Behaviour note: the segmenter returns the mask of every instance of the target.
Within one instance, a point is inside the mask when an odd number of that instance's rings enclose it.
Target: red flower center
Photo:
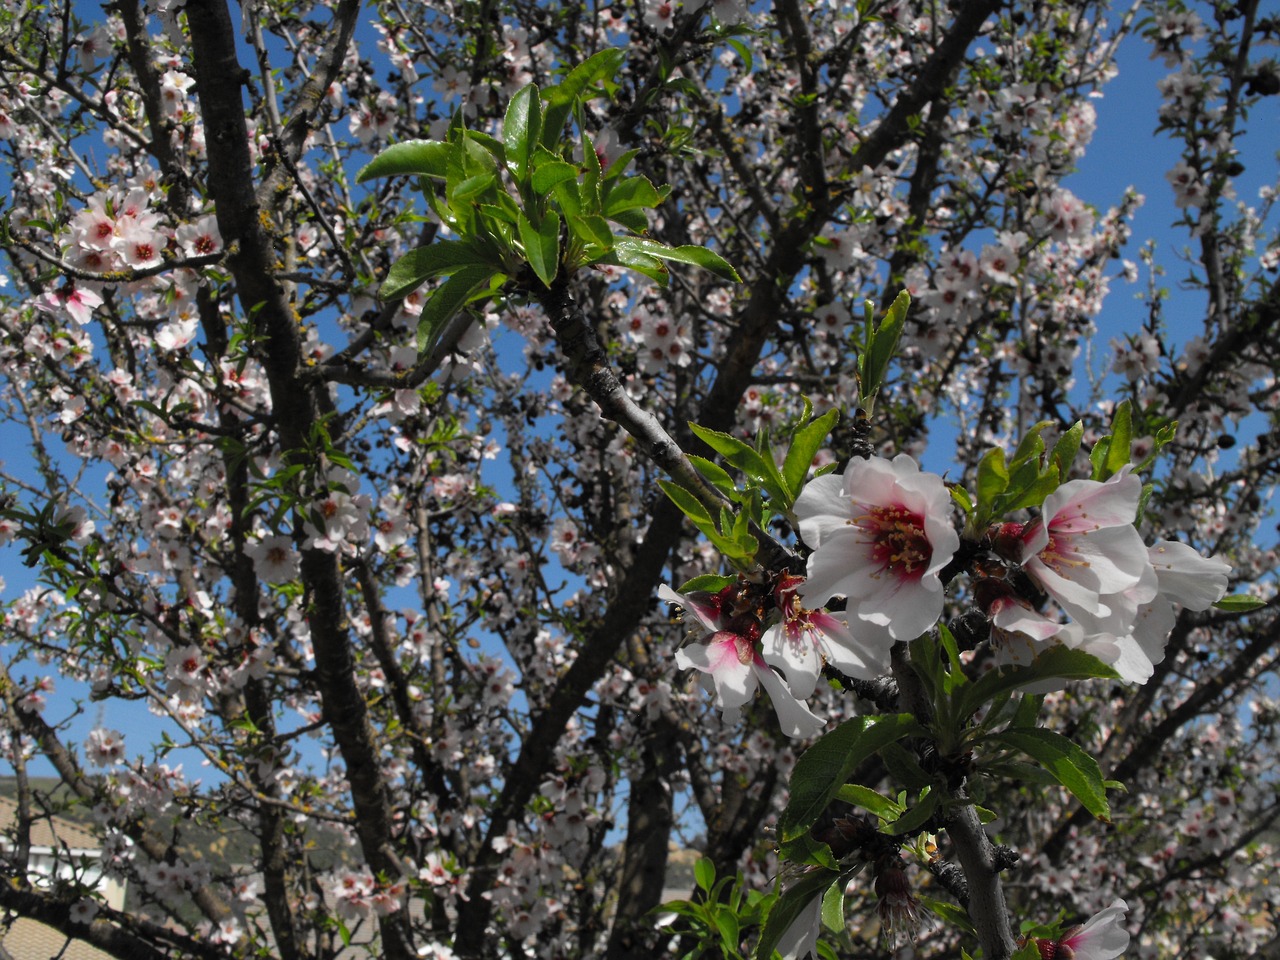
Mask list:
[[[925,533],[923,516],[900,505],[872,507],[860,524],[873,538],[872,556],[880,566],[903,578],[922,576],[932,557],[932,547]]]

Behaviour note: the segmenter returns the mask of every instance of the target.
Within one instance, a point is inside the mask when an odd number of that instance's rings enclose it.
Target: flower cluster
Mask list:
[[[1179,607],[1202,612],[1225,594],[1231,567],[1218,557],[1204,557],[1186,544],[1161,539],[1147,546],[1135,526],[1143,484],[1127,466],[1107,481],[1071,479],[1045,498],[1039,516],[1027,523],[998,523],[962,553],[950,493],[941,477],[924,471],[905,453],[890,460],[875,457],[853,461],[842,476],[827,474],[810,481],[793,505],[801,536],[811,549],[805,578],[782,573],[768,592],[739,583],[710,596],[683,596],[664,586],[659,596],[683,606],[711,637],[677,652],[677,665],[704,672],[727,719],[733,719],[761,685],[767,689],[788,736],[805,736],[821,725],[802,702],[814,693],[819,672],[826,665],[853,679],[869,680],[888,672],[891,647],[930,630],[943,615],[946,584],[971,566],[972,593],[986,619],[992,665],[1026,664],[1055,644],[1082,650],[1111,665],[1126,682],[1145,683],[1160,662]],[[824,609],[839,597],[843,612]]]

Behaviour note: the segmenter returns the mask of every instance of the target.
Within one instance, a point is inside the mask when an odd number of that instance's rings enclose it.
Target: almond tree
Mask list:
[[[1278,466],[1274,190],[1245,197],[1242,140],[1275,115],[1277,22],[1259,4],[911,2],[467,3],[118,0],[99,9],[69,1],[0,13],[0,128],[9,282],[0,294],[6,465],[0,535],[33,574],[6,597],[3,730],[20,806],[0,904],[119,957],[335,956],[349,944],[384,957],[885,955],[910,939],[918,956],[1248,956],[1268,950],[1276,771],[1274,539],[1264,524]],[[1191,249],[1183,259],[1147,244],[1140,265],[1120,260],[1139,195],[1080,198],[1062,183],[1087,149],[1120,39],[1139,32],[1169,70],[1154,128],[1184,151],[1168,177]],[[30,878],[30,825],[68,804],[96,822],[107,866],[134,890],[128,911],[111,908],[83,881],[43,885]],[[126,699],[150,706],[157,730],[72,732],[78,715]],[[659,916],[672,843],[699,851],[695,888]],[[222,864],[197,855],[210,830],[242,837],[251,862]],[[1140,323],[1107,291],[1146,272]],[[33,789],[27,769],[37,755],[59,773],[58,795]],[[1186,301],[1205,316],[1192,337],[1165,315]],[[178,747],[202,756],[207,773],[175,766]]]

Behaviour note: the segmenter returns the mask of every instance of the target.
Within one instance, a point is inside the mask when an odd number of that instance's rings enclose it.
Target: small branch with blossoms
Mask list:
[[[12,246],[19,247],[57,270],[63,276],[78,280],[102,283],[127,283],[160,275],[176,269],[197,270],[220,263],[226,255],[223,251],[179,259],[162,258],[160,262],[146,267],[124,267],[103,272],[88,270],[70,263],[48,252],[40,246],[14,234],[8,228],[7,223],[0,235],[0,248],[8,249]]]
[[[659,596],[683,608],[691,639],[676,653],[676,667],[699,673],[727,723],[735,720],[763,687],[785,735],[800,740],[821,732],[826,723],[808,706],[824,669],[869,689],[893,672],[898,703],[881,698],[879,715],[857,717],[824,734],[797,762],[779,829],[779,855],[803,873],[803,880],[787,884],[762,926],[755,955],[763,960],[776,948],[789,958],[814,952],[822,923],[839,930],[840,911],[828,906],[869,862],[880,863],[883,842],[908,852],[934,829],[948,834],[969,892],[961,905],[917,900],[905,879],[875,885],[895,930],[913,940],[924,909],[977,939],[986,958],[1038,957],[1044,952],[1112,959],[1127,945],[1122,902],[1080,929],[1016,941],[999,874],[1018,856],[994,845],[984,824],[999,815],[976,804],[996,781],[1047,780],[1061,785],[1096,819],[1109,819],[1108,790],[1113,788],[1089,753],[1063,733],[1039,723],[1044,694],[1076,681],[1103,678],[1140,685],[1153,675],[1179,610],[1253,609],[1261,603],[1246,597],[1226,598],[1231,566],[1174,540],[1144,541],[1137,528],[1154,487],[1141,476],[1173,437],[1176,423],[1156,424],[1151,452],[1137,465],[1129,463],[1132,438],[1150,428],[1126,402],[1117,407],[1109,431],[1084,454],[1081,423],[1061,431],[1052,448],[1044,441],[1053,424],[1036,424],[1010,453],[995,447],[980,461],[972,486],[946,482],[909,458],[854,457],[842,475],[822,471],[808,477],[810,460],[834,424],[834,413],[793,427],[780,469],[767,437],[752,445],[698,428],[693,429],[746,479],[741,485],[716,463],[693,463],[740,512],[717,523],[675,483],[663,489],[741,574],[707,574]],[[788,519],[807,558],[804,574],[765,563],[735,536],[743,516],[764,527],[777,516]],[[868,313],[859,406],[869,409],[894,351],[901,319],[877,323]],[[860,763],[878,755],[895,775],[897,799],[850,780]],[[849,808],[861,809],[843,835],[817,829],[819,822]],[[968,607],[951,630],[944,618],[959,602]]]

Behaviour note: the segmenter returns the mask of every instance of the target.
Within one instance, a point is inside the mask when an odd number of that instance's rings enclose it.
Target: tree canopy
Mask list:
[[[1276,957],[1277,634],[1271,501],[1280,467],[1280,293],[1273,168],[1253,191],[1280,88],[1280,20],[1259,1],[1095,0],[621,1],[611,6],[519,0],[151,0],[21,2],[0,13],[0,239],[9,273],[0,295],[0,417],[6,442],[0,536],[12,561],[2,631],[0,735],[17,783],[18,821],[1,845],[0,906],[119,957],[763,957],[1118,957]],[[1158,113],[1123,132],[1139,165],[1153,136],[1175,146],[1173,246],[1132,236],[1137,191],[1081,198],[1065,183],[1089,149],[1121,40],[1140,36],[1165,70]],[[103,839],[102,866],[131,890],[125,906],[106,904],[82,863],[53,884],[36,876],[32,824],[61,812],[89,818]],[[125,732],[84,718],[123,703],[146,704],[155,724]],[[693,883],[672,890],[673,858],[696,853]],[[50,792],[27,775],[37,762],[62,782]],[[212,855],[216,835],[234,837],[235,856]]]

